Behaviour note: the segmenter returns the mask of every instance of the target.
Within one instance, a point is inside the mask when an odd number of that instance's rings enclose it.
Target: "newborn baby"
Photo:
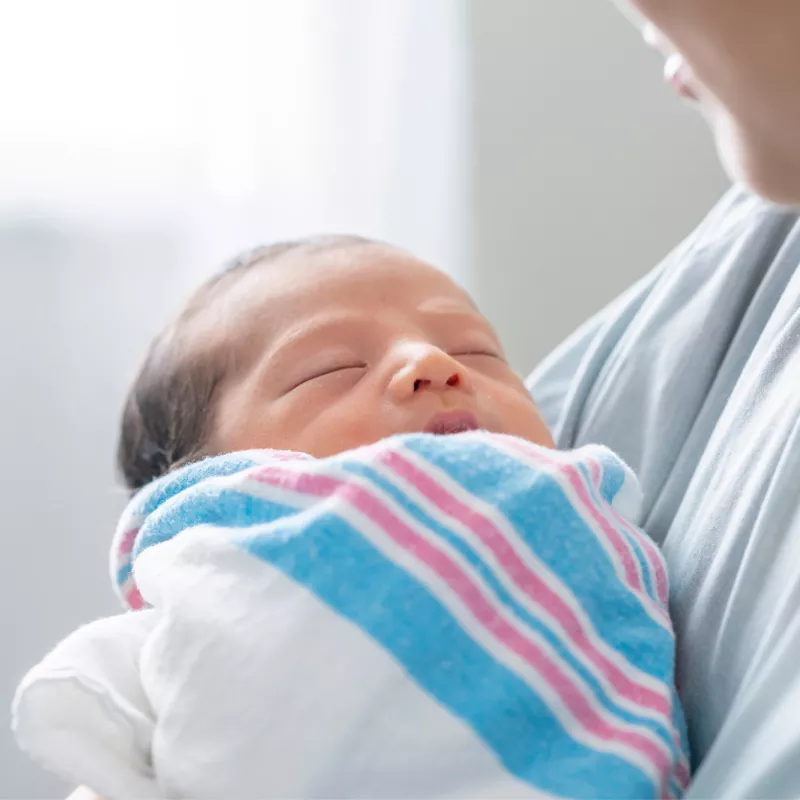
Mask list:
[[[346,237],[330,237],[254,250],[198,291],[178,320],[154,345],[130,393],[123,416],[119,461],[128,487],[138,489],[177,465],[211,454],[261,448],[298,451],[322,458],[397,434],[417,432],[448,433],[478,429],[513,435],[550,448],[552,439],[523,384],[506,361],[494,331],[465,292],[440,271],[388,245]]]
[[[507,363],[494,332],[466,294],[441,272],[386,244],[334,236],[275,246],[252,252],[199,291],[177,321],[154,343],[125,406],[118,458],[128,487],[138,491],[121,521],[112,554],[113,577],[131,614],[94,623],[72,635],[28,675],[17,693],[15,727],[20,744],[47,767],[114,797],[391,797],[676,796],[689,781],[682,716],[673,684],[673,646],[663,562],[653,544],[632,524],[638,490],[628,469],[602,447],[560,455],[523,384]]]

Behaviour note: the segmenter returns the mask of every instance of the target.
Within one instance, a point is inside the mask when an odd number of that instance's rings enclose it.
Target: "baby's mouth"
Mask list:
[[[480,430],[480,426],[475,415],[468,412],[444,412],[434,416],[425,428],[423,432],[435,435],[452,435],[471,431]]]

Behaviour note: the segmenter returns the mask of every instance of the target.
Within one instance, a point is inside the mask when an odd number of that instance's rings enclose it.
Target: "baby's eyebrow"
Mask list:
[[[445,316],[463,316],[478,317],[482,318],[480,312],[468,296],[463,298],[443,297],[439,296],[424,299],[417,307],[418,312],[428,315]]]
[[[482,313],[475,307],[470,307],[463,304],[449,304],[440,306],[431,304],[429,308],[420,310],[425,316],[439,322],[458,322],[465,326],[469,324],[474,328],[479,328],[491,334],[493,338],[497,338],[494,328]]]
[[[312,319],[296,326],[278,336],[269,349],[268,357],[273,358],[279,354],[283,354],[292,349],[313,343],[321,339],[328,343],[335,342],[338,333],[342,338],[352,339],[365,329],[374,327],[376,320],[351,314],[340,314],[333,317],[329,316],[316,320]]]

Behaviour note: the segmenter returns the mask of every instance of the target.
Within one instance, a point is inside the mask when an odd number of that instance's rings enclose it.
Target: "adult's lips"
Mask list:
[[[646,43],[663,54],[666,59],[664,67],[664,76],[665,82],[674,88],[678,95],[688,100],[695,101],[699,100],[695,85],[694,75],[683,57],[657,28],[648,22],[643,29],[643,36]]]

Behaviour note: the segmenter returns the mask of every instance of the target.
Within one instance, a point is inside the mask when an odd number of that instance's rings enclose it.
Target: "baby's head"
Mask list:
[[[521,437],[540,445],[553,446],[550,435],[522,382],[507,363],[494,331],[463,290],[439,270],[389,245],[353,237],[326,237],[268,246],[247,254],[198,290],[177,320],[156,339],[128,396],[123,414],[118,460],[126,485],[135,490],[179,465],[209,455],[238,450],[267,448],[299,451],[322,457],[374,442],[394,434],[414,432],[450,433],[477,428]]]

